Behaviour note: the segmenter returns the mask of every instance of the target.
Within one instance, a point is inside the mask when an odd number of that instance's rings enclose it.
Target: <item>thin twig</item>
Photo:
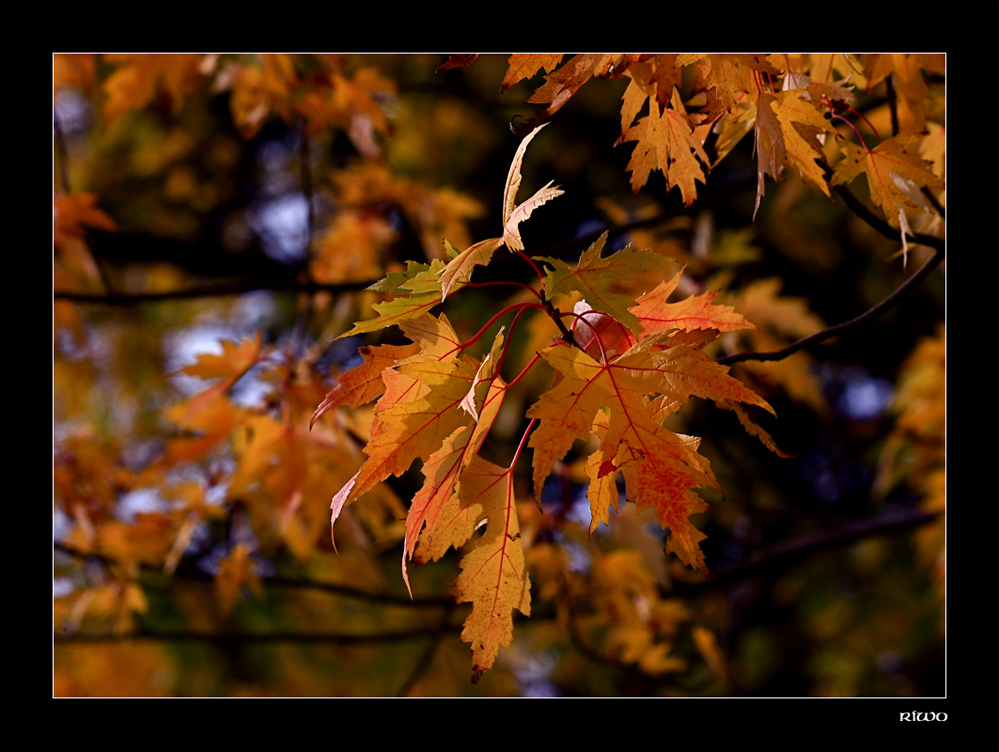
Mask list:
[[[928,201],[941,218],[945,218],[945,210],[936,197],[928,187],[924,186],[921,189],[922,194],[926,197]]]
[[[419,679],[430,667],[434,655],[441,642],[442,637],[448,632],[451,615],[453,608],[448,608],[442,615],[437,627],[413,669],[398,691],[396,696],[407,697]]]
[[[900,230],[891,226],[888,222],[880,218],[848,191],[845,187],[840,185],[833,188],[836,192],[856,215],[887,238],[897,241],[901,240]],[[928,246],[942,253],[945,246],[944,238],[918,233],[910,233],[906,236],[910,242]]]
[[[302,632],[269,632],[265,633],[241,632],[210,632],[187,630],[164,631],[146,630],[123,634],[98,634],[78,633],[70,635],[54,635],[55,644],[78,643],[145,641],[174,642],[239,643],[251,642],[256,643],[336,644],[345,645],[403,641],[437,634],[440,630],[439,624],[394,632],[353,634]],[[457,632],[461,625],[448,628],[445,632]]]
[[[886,86],[886,92],[889,105],[892,131],[892,136],[896,136],[900,133],[900,128],[897,105],[897,98],[893,80],[894,74],[890,74],[885,80]]]
[[[777,566],[786,566],[789,560],[802,557],[823,548],[846,545],[862,539],[886,535],[936,522],[941,516],[941,512],[915,510],[899,514],[886,515],[873,519],[845,523],[831,530],[775,545],[765,550],[758,550],[741,563],[728,567],[713,570],[711,579],[691,584],[675,582],[667,595],[689,597],[746,578],[762,570]]]
[[[394,605],[410,607],[448,607],[453,604],[449,597],[412,599],[408,596],[398,596],[387,593],[376,593],[362,590],[348,586],[296,578],[275,576],[260,578],[263,585],[275,587],[316,590],[384,605]],[[98,561],[106,565],[117,565],[122,563],[111,557],[101,554],[84,552],[56,541],[54,549],[79,559]],[[214,582],[214,576],[209,573],[193,567],[180,567],[173,574],[169,581],[182,580],[190,580],[208,583]],[[150,565],[142,564],[141,571],[151,574],[162,574],[161,568]]]
[[[107,295],[61,291],[54,291],[54,299],[86,304],[109,305],[134,305],[139,303],[167,301],[171,300],[234,296],[256,291],[304,293],[312,293],[324,291],[336,294],[363,290],[379,280],[326,284],[289,279],[272,281],[256,280],[246,280],[197,286],[182,290],[154,293],[109,294]]]
[[[562,315],[553,305],[550,300],[545,300],[546,312],[555,323],[562,335],[562,340],[575,347],[582,349],[575,340],[573,332],[568,329],[561,320]]]
[[[855,318],[828,328],[807,337],[803,338],[780,350],[766,353],[751,352],[735,354],[718,358],[715,362],[726,365],[747,361],[779,361],[804,348],[812,346],[874,318],[890,308],[914,290],[944,259],[944,254],[941,249],[931,257],[919,270],[903,283],[890,295],[878,304]]]

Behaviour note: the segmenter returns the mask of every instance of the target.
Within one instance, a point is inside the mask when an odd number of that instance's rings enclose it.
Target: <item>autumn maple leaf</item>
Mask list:
[[[798,168],[803,178],[820,188],[827,197],[831,195],[822,169],[815,160],[823,156],[822,145],[818,138],[819,134],[826,133],[833,137],[838,136],[829,123],[811,102],[803,98],[803,90],[789,90],[779,92],[769,104],[780,125],[780,132],[783,138],[783,149],[790,164]]]
[[[775,96],[761,91],[758,96],[754,130],[755,134],[755,147],[758,165],[758,185],[753,217],[755,219],[764,190],[764,175],[769,175],[778,182],[784,180],[784,171],[787,165],[787,154],[778,118],[771,105],[777,101]]]
[[[373,401],[385,392],[385,384],[381,376],[382,371],[393,366],[398,362],[415,355],[419,352],[419,348],[414,344],[401,346],[385,345],[377,347],[361,347],[358,351],[363,360],[363,364],[347,372],[340,377],[336,386],[327,394],[310,419],[310,429],[325,412],[345,403],[353,407],[358,407]]]
[[[665,175],[669,187],[679,186],[685,206],[690,206],[696,198],[696,181],[705,182],[704,171],[698,163],[698,159],[705,165],[710,165],[710,161],[699,139],[693,135],[693,127],[677,91],[674,87],[669,108],[661,110],[654,100],[650,106],[649,115],[641,119],[622,136],[618,143],[638,141],[627,168],[632,174],[631,182],[633,191],[637,192],[647,181],[651,170],[659,170]]]
[[[676,289],[682,273],[682,269],[670,280],[662,282],[653,290],[639,297],[636,302],[628,311],[638,319],[640,330],[644,335],[675,329],[690,331],[713,329],[720,332],[742,329],[756,329],[755,325],[730,307],[713,303],[719,291],[708,291],[679,302],[670,303],[666,302]]]
[[[605,231],[581,256],[574,268],[562,260],[545,257],[534,257],[553,267],[547,273],[544,282],[546,299],[551,300],[558,295],[578,290],[593,309],[607,313],[620,323],[636,331],[639,323],[638,317],[627,309],[635,300],[624,293],[614,292],[613,286],[634,274],[652,269],[669,260],[648,250],[634,250],[629,246],[606,257],[600,256],[609,234]]]
[[[96,207],[98,197],[93,194],[68,194],[54,197],[53,202],[55,219],[54,228],[54,243],[57,247],[64,244],[66,239],[72,237],[82,237],[85,233],[85,226],[107,231],[114,231],[118,229],[117,224],[102,210]]]
[[[116,53],[104,55],[104,61],[119,67],[105,80],[104,87],[107,97],[104,108],[105,117],[109,123],[130,110],[146,106],[156,95],[160,88],[169,94],[175,108],[196,88],[199,77],[200,54],[150,54]]]
[[[547,123],[536,128],[522,140],[510,168],[504,192],[504,200],[503,219],[504,225],[503,242],[513,251],[523,251],[524,247],[518,226],[531,215],[534,210],[552,198],[560,195],[564,192],[557,187],[551,187],[553,181],[550,181],[527,200],[518,205],[516,201],[516,196],[522,181],[521,168],[527,145]]]
[[[476,457],[463,475],[461,493],[453,497],[458,505],[468,498],[479,508],[474,516],[476,525],[482,519],[488,520],[485,533],[473,550],[460,560],[461,572],[455,583],[452,594],[458,602],[472,602],[473,608],[462,630],[462,641],[471,642],[473,659],[472,682],[477,682],[484,672],[492,667],[500,645],[510,645],[513,632],[512,612],[515,608],[526,616],[530,615],[530,588],[515,502],[512,467],[503,468]]]
[[[417,459],[426,460],[455,429],[470,422],[470,416],[458,407],[471,385],[478,363],[457,357],[459,340],[446,317],[436,318],[428,314],[416,320],[399,322],[400,327],[420,349],[419,353],[380,373],[386,388],[375,409],[375,419],[365,453],[369,456],[355,475],[334,497],[331,507],[334,524],[343,507],[390,475],[401,475]]]
[[[660,395],[671,405],[678,405],[694,396],[755,404],[773,412],[764,400],[727,374],[727,369],[706,358],[701,349],[716,334],[708,332],[688,343],[669,348],[671,331],[651,335],[611,361],[600,363],[583,352],[560,343],[543,350],[541,356],[561,374],[561,380],[529,409],[527,416],[541,421],[528,443],[534,450],[534,479],[537,498],[556,461],[566,454],[575,440],[589,436],[599,411],[609,409],[609,417],[599,449],[598,461],[587,464],[592,473],[590,495],[595,522],[606,518],[606,505],[618,498],[612,480],[619,470],[625,477],[628,497],[641,509],[652,507],[662,525],[672,531],[666,550],[676,552],[683,562],[703,572],[708,572],[698,542],[705,537],[686,520],[691,515],[708,507],[691,489],[698,487],[719,487],[705,459],[696,454],[696,442],[662,428],[663,415],[651,398]]]
[[[512,467],[503,468],[473,455],[456,489],[440,512],[438,524],[422,536],[414,558],[418,563],[439,559],[450,547],[459,548],[467,542],[481,522],[488,521],[485,532],[473,549],[460,561],[461,572],[451,593],[458,602],[472,602],[473,609],[464,626],[461,640],[472,643],[473,668],[472,681],[476,682],[493,664],[499,648],[511,644],[513,628],[512,612],[515,608],[525,615],[530,615],[530,588],[515,502]]]
[[[527,200],[518,205],[515,199],[522,181],[522,162],[528,144],[546,123],[536,128],[521,141],[510,167],[504,190],[503,209],[503,237],[487,239],[474,244],[453,258],[437,276],[442,298],[447,298],[460,280],[469,281],[474,267],[488,264],[494,252],[504,244],[512,251],[524,251],[524,246],[518,226],[532,215],[533,211],[551,199],[560,195],[564,192],[550,181]],[[445,239],[449,253],[453,250]]]
[[[402,576],[408,587],[407,561],[425,562],[466,544],[483,521],[487,529],[463,559],[453,596],[474,605],[461,637],[472,644],[474,682],[493,664],[500,647],[511,643],[513,610],[529,614],[530,598],[524,551],[519,539],[513,468],[525,442],[534,450],[534,490],[538,506],[546,478],[577,440],[595,434],[601,442],[586,462],[593,529],[618,505],[617,475],[623,475],[628,497],[642,510],[651,507],[669,535],[665,550],[704,574],[708,570],[699,543],[705,537],[688,519],[709,507],[693,490],[719,486],[706,459],[697,452],[700,439],[672,432],[663,423],[692,397],[709,398],[730,409],[743,403],[773,409],[704,354],[703,348],[721,332],[754,326],[731,308],[715,304],[712,290],[684,301],[667,302],[679,283],[679,274],[638,299],[625,292],[632,279],[668,261],[663,255],[629,247],[602,256],[609,235],[605,232],[572,264],[555,258],[535,257],[547,266],[540,302],[518,303],[507,309],[543,309],[556,318],[573,315],[574,346],[563,327],[564,339],[537,354],[557,371],[555,383],[526,413],[532,420],[509,467],[496,466],[478,454],[498,414],[507,389],[499,371],[507,349],[502,328],[481,360],[464,353],[492,324],[463,344],[446,317],[428,311],[468,283],[476,266],[487,265],[501,244],[524,256],[519,226],[535,209],[562,192],[548,184],[518,205],[523,156],[538,127],[521,142],[510,168],[504,190],[502,236],[481,241],[460,252],[445,241],[449,262],[409,263],[405,271],[392,272],[369,289],[394,295],[392,300],[374,305],[377,318],[357,323],[347,334],[359,334],[396,324],[414,344],[363,349],[364,365],[344,375],[317,408],[312,421],[339,404],[357,406],[377,398],[363,465],[332,498],[332,523],[346,506],[391,475],[400,475],[420,459],[425,482],[413,497],[406,520],[402,559]],[[692,149],[706,158],[688,123],[676,89],[662,119],[665,139],[674,128],[685,155],[695,162]],[[553,300],[577,293],[582,296],[571,314],[555,310]],[[680,180],[671,169],[680,152],[665,162],[668,179]]]
[[[916,191],[924,186],[934,191],[943,188],[944,182],[929,170],[931,162],[909,153],[917,147],[922,140],[922,134],[900,133],[869,150],[851,143],[844,144],[845,157],[836,165],[831,183],[833,186],[852,181],[862,173],[866,175],[872,201],[884,211],[886,220],[894,227],[898,228],[904,220],[904,208],[916,209],[918,204],[909,196],[913,191],[906,183],[910,180]]]
[[[564,54],[513,54],[508,59],[508,69],[501,85],[501,93],[520,80],[534,76],[542,68],[549,74],[561,61]]]

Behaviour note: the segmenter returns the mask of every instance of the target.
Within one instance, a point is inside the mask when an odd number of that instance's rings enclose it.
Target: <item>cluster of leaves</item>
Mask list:
[[[503,89],[542,70],[552,71],[528,101],[551,104],[535,118],[545,120],[562,107],[579,88],[593,77],[611,79],[624,76],[630,79],[621,108],[622,133],[618,143],[637,142],[628,165],[634,192],[646,184],[651,171],[661,171],[669,187],[679,186],[685,206],[697,199],[697,184],[750,130],[754,134],[758,179],[756,210],[764,193],[764,176],[783,182],[787,169],[796,168],[804,179],[830,197],[830,187],[851,182],[861,174],[867,176],[873,202],[883,210],[888,223],[906,233],[909,229],[906,213],[929,208],[919,189],[940,190],[944,184],[917,152],[927,125],[925,106],[927,90],[919,67],[942,73],[943,56],[868,55],[861,65],[848,55],[765,55],[697,54],[633,55],[585,54],[574,56],[554,72],[563,55],[513,55]],[[831,123],[835,120],[847,122],[842,115],[856,99],[855,88],[870,88],[891,75],[899,82],[903,131],[870,150],[861,136],[859,145],[844,141]],[[685,70],[692,79],[686,104],[679,94]],[[837,160],[836,149],[843,152],[830,177],[817,161]],[[715,133],[715,158],[709,157],[703,145]],[[826,149],[827,137],[835,144],[835,150]],[[649,114],[635,120],[646,106]],[[833,80],[838,71],[845,78]]]
[[[398,325],[414,345],[366,348],[365,361],[328,394],[312,419],[345,402],[356,408],[379,397],[362,467],[332,499],[334,523],[342,509],[390,475],[402,475],[416,459],[422,460],[425,483],[413,499],[407,519],[402,572],[406,579],[406,558],[439,559],[450,547],[461,548],[481,523],[488,523],[483,537],[465,558],[452,595],[460,602],[474,603],[462,637],[473,644],[473,682],[492,666],[500,645],[511,643],[513,608],[529,615],[529,585],[516,511],[513,472],[520,448],[506,469],[482,458],[479,452],[499,411],[507,386],[500,375],[506,353],[503,327],[481,361],[464,354],[489,328],[462,343],[447,318],[427,312],[459,289],[470,287],[473,268],[487,263],[500,246],[524,255],[519,226],[535,208],[562,193],[549,183],[522,204],[516,204],[523,155],[536,130],[521,142],[504,188],[503,236],[476,243],[444,264],[412,265],[375,286],[394,295],[390,302],[374,305],[379,316],[354,326],[345,336]],[[635,300],[613,290],[616,284],[666,261],[655,253],[626,248],[602,257],[606,233],[585,251],[575,266],[553,258],[526,259],[548,264],[536,302],[513,304],[492,318],[517,309],[510,333],[523,313],[533,308],[543,310],[563,329],[562,318],[573,317],[573,329],[536,355],[555,369],[556,381],[526,413],[533,452],[535,498],[540,508],[543,483],[576,441],[597,434],[601,444],[586,463],[594,530],[618,504],[617,474],[626,479],[627,497],[641,509],[652,508],[663,527],[671,530],[666,549],[700,572],[708,573],[698,542],[704,537],[687,518],[708,508],[693,488],[719,486],[706,459],[697,453],[699,439],[674,433],[662,426],[691,396],[773,408],[704,355],[704,347],[723,331],[755,327],[729,307],[713,304],[713,291],[668,304],[680,274]],[[558,310],[551,302],[576,291],[583,297],[571,312]]]
[[[651,559],[636,548],[594,552],[588,577],[572,570],[562,538],[586,547],[599,526],[641,526],[632,517],[649,509],[665,534],[665,550],[692,570],[680,580],[709,576],[702,526],[689,519],[710,509],[701,492],[728,491],[700,450],[701,438],[684,434],[682,410],[696,396],[734,414],[746,430],[776,454],[788,457],[763,427],[770,394],[785,395],[821,413],[828,410],[806,354],[785,361],[782,349],[829,331],[804,300],[781,295],[780,278],[757,279],[726,295],[736,265],[759,256],[746,235],[715,237],[698,253],[608,199],[599,205],[612,224],[629,226],[631,245],[616,245],[604,231],[578,256],[530,255],[522,224],[564,192],[551,181],[518,203],[528,145],[590,79],[626,79],[617,144],[635,143],[627,169],[636,195],[657,171],[690,208],[713,170],[753,131],[757,214],[768,175],[792,192],[805,185],[830,197],[864,174],[876,211],[855,209],[882,232],[942,255],[942,131],[921,71],[943,74],[940,55],[534,55],[510,56],[501,91],[545,71],[545,81],[527,101],[545,106],[526,125],[505,181],[497,236],[475,242],[467,224],[483,212],[473,197],[389,168],[385,157],[403,123],[392,120],[401,103],[397,84],[376,68],[331,55],[58,55],[55,86],[88,92],[109,138],[124,138],[129,116],[151,108],[176,119],[197,98],[227,97],[233,125],[242,139],[254,139],[274,120],[301,134],[300,172],[313,236],[302,275],[309,285],[345,293],[335,302],[324,292],[299,302],[296,327],[286,342],[266,342],[259,331],[175,370],[172,375],[211,381],[157,412],[169,427],[153,458],[130,458],[119,440],[67,427],[55,450],[55,500],[72,525],[58,545],[107,567],[102,577],[73,572],[79,587],[56,603],[56,622],[72,634],[90,620],[127,636],[151,609],[140,576],[151,569],[176,574],[207,528],[227,541],[211,563],[216,631],[248,591],[263,598],[265,562],[288,552],[298,571],[334,573],[318,554],[335,544],[341,553],[333,577],[344,586],[375,590],[374,556],[401,545],[403,582],[410,587],[408,564],[442,560],[451,548],[462,551],[452,598],[472,605],[461,638],[471,644],[473,683],[479,680],[513,639],[514,611],[530,616],[532,600],[554,601],[577,646],[602,643],[596,658],[656,676],[687,667],[673,647],[687,625],[696,650],[721,681],[727,672],[715,637],[680,600],[665,595]],[[928,492],[927,510],[943,509],[942,428],[942,334],[938,362],[928,344],[914,358],[898,396],[899,423],[885,449],[881,485],[886,491],[897,477],[897,460],[915,447],[914,483]],[[55,199],[55,288],[79,296],[112,296],[125,284],[89,253],[87,235],[120,229],[93,192],[71,192],[64,160],[57,160],[63,184]],[[315,218],[309,144],[345,135],[358,159],[332,168],[315,192],[334,209]],[[341,373],[330,391],[320,362],[329,340],[377,334],[386,341],[359,347],[361,364]],[[585,489],[591,520],[581,528],[546,501],[545,484],[568,473]],[[446,304],[465,313],[503,284],[519,290],[472,336],[435,309]],[[858,96],[889,80],[894,84],[890,123],[851,109]],[[90,348],[75,304],[57,299],[55,328],[71,332],[75,354]],[[409,474],[418,459],[424,479],[406,507],[387,480]],[[164,503],[155,510],[123,515],[123,497],[152,488]],[[402,223],[416,236],[425,260],[395,261]],[[78,380],[85,360],[76,355],[56,365],[57,384]],[[199,189],[173,167],[164,191],[194,197]],[[516,465],[524,446],[532,450],[534,499]],[[255,402],[237,399],[238,387],[252,381],[267,396]],[[63,416],[84,413],[67,391],[56,399]],[[325,321],[310,347],[303,332],[310,315]],[[926,557],[940,555],[943,541],[925,530]],[[452,56],[445,71],[479,64],[476,56]],[[498,278],[522,261],[530,282]],[[331,495],[335,537],[326,531]]]

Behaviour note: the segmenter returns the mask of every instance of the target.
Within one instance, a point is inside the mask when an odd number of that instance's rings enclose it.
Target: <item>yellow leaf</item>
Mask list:
[[[505,91],[511,86],[523,79],[532,77],[542,68],[549,74],[561,61],[564,54],[512,54],[508,60],[508,69],[501,85],[501,93]]]
[[[524,246],[519,231],[519,224],[528,218],[535,209],[564,192],[557,188],[551,188],[551,181],[521,205],[516,205],[516,196],[522,181],[521,169],[524,154],[529,143],[534,137],[548,123],[544,123],[537,127],[521,141],[511,164],[504,190],[503,221],[504,227],[503,240],[512,251],[523,250]]]
[[[441,273],[440,280],[442,298],[446,299],[458,280],[470,281],[472,270],[475,266],[488,264],[493,254],[504,242],[502,238],[492,238],[477,243],[471,246],[450,261]]]
[[[918,187],[925,187],[935,190],[943,188],[944,182],[930,171],[932,163],[908,152],[915,152],[922,140],[922,134],[901,133],[868,151],[851,143],[844,144],[845,157],[836,165],[831,184],[836,185],[851,182],[862,173],[866,175],[872,201],[884,211],[886,220],[894,227],[900,227],[899,212],[904,208],[917,208],[916,204],[904,189],[906,184],[896,180],[896,176],[911,181]]]
[[[104,108],[104,116],[109,123],[130,110],[143,107],[150,103],[161,88],[169,94],[176,109],[197,86],[201,56],[194,54],[104,54],[104,60],[119,67],[105,80],[104,87],[107,97]]]
[[[655,169],[660,170],[666,178],[668,187],[679,185],[685,205],[690,206],[696,198],[696,181],[705,182],[703,170],[698,163],[699,158],[704,165],[710,165],[710,161],[700,141],[694,136],[692,127],[677,90],[674,89],[670,107],[659,114],[659,105],[650,98],[650,114],[643,118],[622,137],[619,142],[638,141],[627,168],[632,174],[631,184],[635,193],[647,182],[649,172]]]
[[[671,280],[663,282],[652,291],[639,297],[635,305],[628,310],[638,318],[642,335],[675,329],[690,331],[709,329],[728,331],[743,329],[756,329],[755,325],[730,307],[713,303],[719,291],[709,291],[676,303],[667,303],[668,298],[675,291],[682,273],[682,269]]]
[[[569,293],[574,290],[581,292],[585,300],[594,309],[611,315],[619,322],[637,333],[639,318],[627,308],[634,303],[634,297],[613,291],[614,283],[627,279],[634,274],[652,269],[668,260],[664,257],[647,250],[635,250],[630,246],[605,257],[600,256],[608,237],[605,231],[581,256],[574,269],[559,259],[535,257],[553,267],[547,274],[544,282],[546,299],[551,300],[557,295]]]
[[[791,163],[798,168],[805,179],[819,187],[825,195],[830,196],[822,168],[814,161],[823,156],[822,145],[816,136],[820,133],[826,133],[835,136],[836,132],[811,102],[801,98],[804,90],[796,89],[779,92],[769,105],[778,118],[783,135],[785,152]]]
[[[485,532],[472,551],[460,561],[461,571],[451,595],[459,602],[472,602],[472,612],[465,622],[461,640],[471,643],[473,663],[472,681],[476,682],[493,665],[500,646],[508,646],[512,640],[514,608],[530,616],[530,588],[514,495],[512,468],[501,468],[476,456],[462,475],[460,497],[482,509],[473,516],[488,519]]]

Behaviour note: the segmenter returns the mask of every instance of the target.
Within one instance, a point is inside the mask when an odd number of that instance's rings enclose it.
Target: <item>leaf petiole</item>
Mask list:
[[[864,114],[851,108],[847,108],[846,112],[854,114],[861,118],[874,133],[878,139],[880,143],[884,143],[883,142],[878,131]]]
[[[537,418],[532,419],[524,433],[517,448],[514,456],[508,469],[512,471],[517,461],[525,443],[530,433],[538,422]]]
[[[511,323],[510,330],[505,342],[503,350],[498,362],[494,368],[494,374],[500,374],[512,339],[515,328],[519,319],[528,308],[528,306],[524,306],[516,315]]]
[[[496,313],[479,331],[479,332],[466,342],[461,343],[449,352],[462,351],[470,346],[483,336],[488,329],[495,323],[497,319],[506,313],[514,309],[535,308],[545,311],[545,306],[539,303],[531,303],[519,303],[508,306]]]
[[[847,124],[855,133],[866,153],[870,154],[871,152],[859,131],[849,120],[835,113],[832,113],[832,118],[840,120]]]
[[[520,287],[528,291],[540,300],[541,298],[541,293],[537,290],[528,285],[522,283],[509,281],[491,281],[489,282],[481,282],[477,283],[471,282],[464,282],[464,286],[469,287],[480,287],[503,286],[515,286]]]
[[[541,281],[544,282],[544,276],[539,268],[532,259],[523,252],[518,250],[516,253],[530,264]]]

